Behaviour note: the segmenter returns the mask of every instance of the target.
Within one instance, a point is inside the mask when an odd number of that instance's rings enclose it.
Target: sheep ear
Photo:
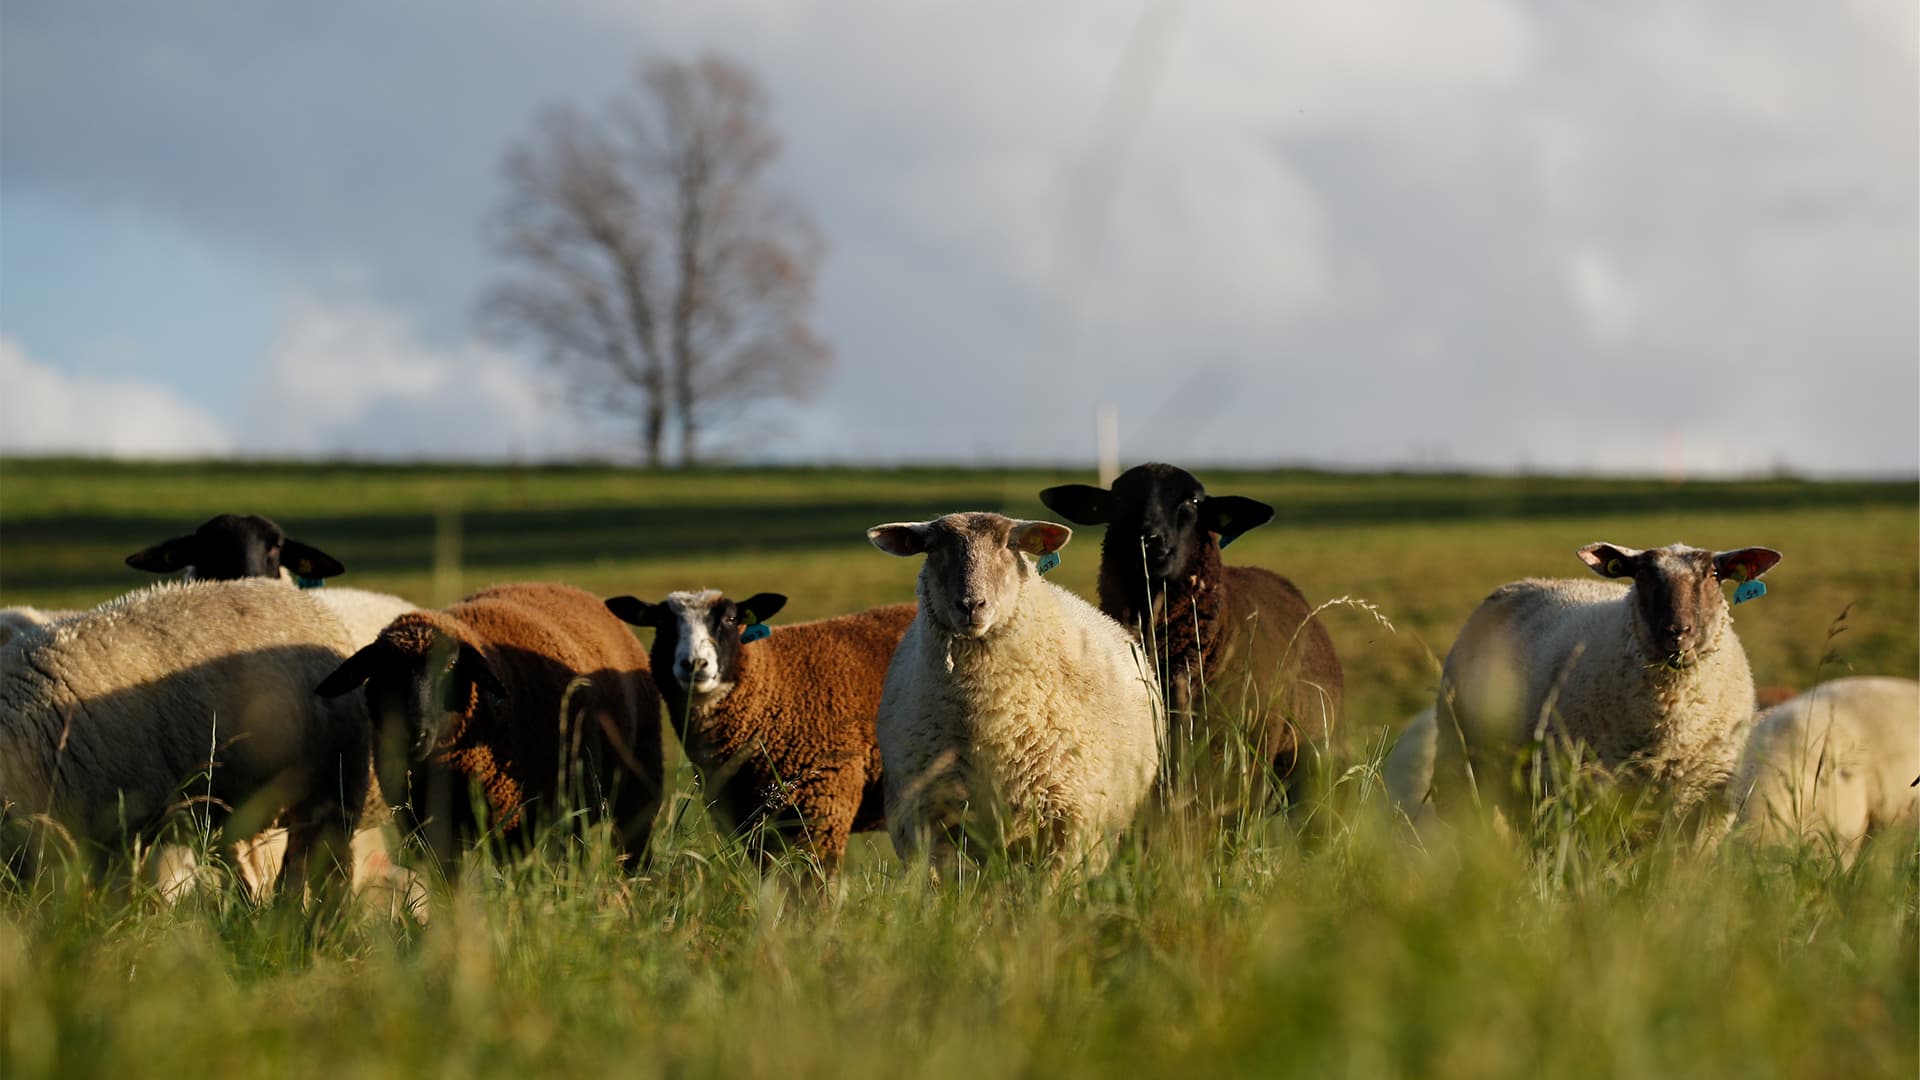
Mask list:
[[[475,646],[462,642],[459,648],[455,669],[463,677],[469,679],[494,698],[504,700],[507,696],[506,689],[484,656]]]
[[[197,538],[194,533],[169,539],[146,548],[126,557],[126,564],[135,569],[158,574],[171,573],[193,563]]]
[[[293,539],[287,539],[282,542],[280,564],[299,577],[316,580],[344,574],[345,568],[340,562],[320,550]]]
[[[1040,501],[1049,509],[1076,524],[1083,525],[1107,524],[1112,520],[1114,498],[1109,490],[1089,485],[1072,484],[1045,488],[1039,494]]]
[[[788,598],[782,594],[770,593],[759,593],[738,604],[736,608],[749,616],[752,622],[765,622],[769,620],[786,605]]]
[[[1221,547],[1225,547],[1245,532],[1271,521],[1275,515],[1274,507],[1257,500],[1238,496],[1209,496],[1203,500],[1200,509],[1200,520],[1207,531],[1219,534]]]
[[[1743,582],[1758,579],[1775,565],[1782,557],[1780,552],[1760,547],[1754,547],[1717,552],[1714,556],[1715,574],[1723,581]]]
[[[1639,557],[1644,553],[1639,549],[1634,549],[1606,543],[1595,543],[1584,546],[1577,551],[1578,557],[1601,576],[1610,578],[1633,577]]]
[[[668,616],[666,605],[644,601],[630,595],[608,598],[604,603],[608,610],[625,622],[636,626],[658,628],[664,624]]]
[[[376,641],[357,651],[318,684],[315,689],[316,695],[323,698],[335,698],[350,692],[365,683],[381,665],[380,652],[383,642]]]
[[[906,557],[922,554],[927,550],[928,530],[924,523],[902,522],[878,525],[867,530],[867,536],[877,549],[892,555]]]
[[[1036,557],[1051,553],[1066,545],[1072,534],[1070,529],[1063,525],[1045,521],[1017,521],[1011,529],[1007,547]]]

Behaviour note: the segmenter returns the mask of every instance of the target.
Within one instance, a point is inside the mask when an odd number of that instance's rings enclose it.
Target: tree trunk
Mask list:
[[[642,439],[642,447],[648,468],[656,470],[662,466],[662,446],[665,428],[665,403],[663,395],[649,394],[644,407]]]

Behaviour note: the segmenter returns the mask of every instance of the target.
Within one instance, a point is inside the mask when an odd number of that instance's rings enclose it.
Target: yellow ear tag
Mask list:
[[[1621,559],[1615,559],[1610,559],[1607,564],[1607,571],[1610,576],[1619,576],[1625,567]]]

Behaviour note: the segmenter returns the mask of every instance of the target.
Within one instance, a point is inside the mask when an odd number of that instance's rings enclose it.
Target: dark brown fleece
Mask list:
[[[644,854],[662,791],[662,755],[658,722],[660,704],[645,652],[631,632],[594,594],[555,583],[500,585],[476,593],[444,610],[401,616],[382,636],[411,655],[425,655],[437,634],[477,647],[507,692],[501,702],[474,685],[464,714],[453,716],[424,766],[414,770],[408,801],[416,813],[425,807],[444,815],[455,845],[463,848],[482,829],[495,829],[511,841],[524,844],[563,800],[588,808],[590,820],[611,814],[617,843],[635,859]],[[475,821],[467,785],[479,788],[490,819]]]
[[[1208,716],[1230,719],[1262,748],[1279,776],[1292,777],[1302,740],[1323,739],[1341,713],[1344,691],[1343,673],[1330,638],[1300,591],[1288,579],[1256,566],[1223,566],[1217,541],[1208,536],[1182,570],[1165,581],[1165,593],[1148,598],[1148,581],[1139,574],[1139,556],[1107,550],[1117,542],[1113,529],[1105,537],[1098,587],[1102,610],[1137,634],[1148,628],[1149,654],[1157,658],[1172,724],[1184,724],[1204,692]]]
[[[739,648],[734,671],[725,676],[736,685],[722,700],[679,721],[685,698],[669,679],[668,707],[688,756],[702,771],[711,812],[722,831],[745,835],[762,822],[788,842],[809,848],[830,874],[841,864],[850,833],[884,828],[881,762],[876,739],[876,717],[889,660],[915,615],[915,604],[899,604],[814,622],[774,628],[768,638]]]

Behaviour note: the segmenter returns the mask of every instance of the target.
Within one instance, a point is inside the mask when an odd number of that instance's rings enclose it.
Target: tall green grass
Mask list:
[[[1452,633],[1487,590],[1520,575],[1578,573],[1571,551],[1582,542],[1764,544],[1787,552],[1767,598],[1736,613],[1759,682],[1804,685],[1848,671],[1915,676],[1920,544],[1914,485],[1726,484],[1250,473],[1205,478],[1283,506],[1281,520],[1234,545],[1232,558],[1283,570],[1315,600],[1360,596],[1393,622],[1343,604],[1323,612],[1347,668],[1346,733],[1313,759],[1321,781],[1289,815],[1220,816],[1178,799],[1149,808],[1103,875],[1061,882],[998,859],[945,889],[901,868],[881,836],[859,836],[841,878],[824,887],[798,854],[763,878],[742,845],[714,835],[684,762],[642,873],[618,870],[604,830],[577,843],[563,826],[529,859],[472,858],[456,882],[434,875],[427,926],[346,905],[257,906],[233,888],[168,905],[144,885],[0,881],[0,1076],[170,1075],[1177,1076],[1914,1076],[1920,1069],[1920,854],[1913,833],[1880,836],[1850,868],[1818,848],[1699,851],[1677,832],[1630,844],[1606,802],[1554,804],[1516,842],[1470,828],[1420,844],[1387,812],[1377,770],[1389,734],[1426,701]],[[0,461],[0,603],[90,603],[141,583],[118,558],[221,510],[265,512],[348,563],[351,583],[432,598],[440,524],[455,513],[461,542],[455,589],[521,577],[646,596],[695,585],[788,592],[795,620],[912,596],[911,570],[868,549],[858,530],[879,521],[975,507],[1038,515],[1037,489],[1074,476],[1056,472],[747,471],[664,477],[605,471],[116,465]],[[1098,547],[1084,531],[1051,579],[1091,596]]]

